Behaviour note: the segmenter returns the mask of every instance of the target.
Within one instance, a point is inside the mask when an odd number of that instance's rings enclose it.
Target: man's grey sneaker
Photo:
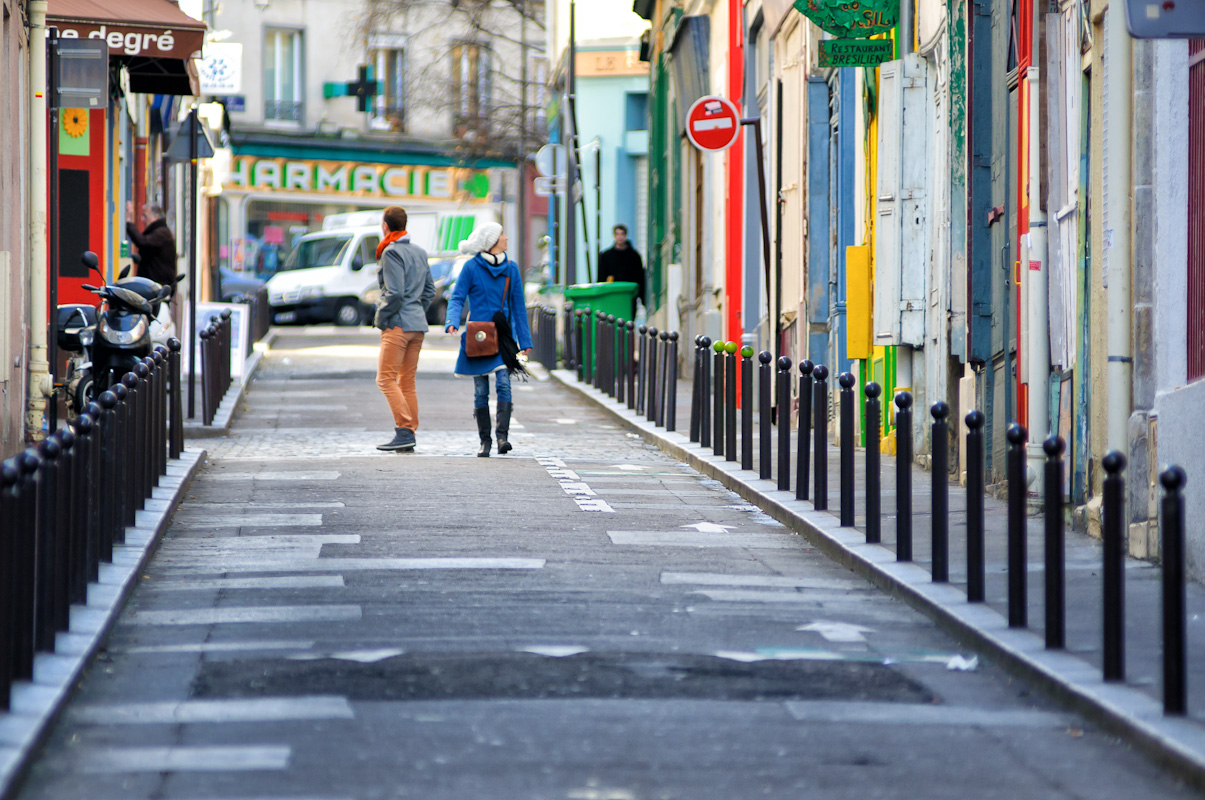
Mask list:
[[[395,428],[395,436],[391,442],[377,446],[377,449],[385,451],[406,451],[413,450],[416,445],[416,441],[415,436],[412,430],[404,428]]]

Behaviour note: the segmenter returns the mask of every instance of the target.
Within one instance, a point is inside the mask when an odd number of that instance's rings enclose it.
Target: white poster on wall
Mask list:
[[[207,328],[211,320],[228,308],[231,312],[232,333],[231,346],[231,376],[238,380],[243,377],[246,358],[251,352],[249,316],[250,306],[242,304],[210,303],[197,303],[196,310],[197,330],[202,331]],[[189,360],[188,336],[192,335],[189,326],[188,312],[186,307],[184,311],[183,327],[185,335],[181,340],[184,344],[181,355],[182,374],[187,375],[191,368]],[[201,342],[198,336],[194,343],[197,359],[201,360]],[[198,375],[202,374],[203,368],[198,370]]]
[[[242,63],[243,45],[239,43],[206,43],[198,72],[202,94],[220,96],[241,94],[242,90]]]

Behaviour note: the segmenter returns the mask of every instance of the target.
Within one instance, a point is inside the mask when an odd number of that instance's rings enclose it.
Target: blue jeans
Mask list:
[[[511,380],[507,369],[502,369],[492,374],[495,374],[497,401],[502,402],[512,402]],[[489,375],[474,376],[474,388],[475,392],[474,403],[475,408],[488,408],[489,384]]]

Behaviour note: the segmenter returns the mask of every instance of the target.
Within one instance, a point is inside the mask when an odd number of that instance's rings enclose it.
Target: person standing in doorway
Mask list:
[[[141,218],[143,230],[139,231],[133,220],[135,205],[131,202],[126,203],[126,234],[137,248],[140,260],[135,274],[166,286],[172,285],[177,275],[177,255],[175,239],[170,229],[167,225],[162,207],[156,204],[148,204],[143,207]]]
[[[632,299],[630,320],[636,319],[637,300],[646,305],[645,290],[646,292],[645,271],[641,257],[628,240],[628,227],[623,224],[618,224],[613,227],[614,246],[599,255],[598,281],[603,282],[617,281],[637,283],[638,287],[636,296]]]
[[[380,292],[373,325],[382,331],[376,383],[389,405],[395,424],[395,437],[389,442],[376,447],[382,451],[412,451],[416,445],[415,433],[419,423],[415,378],[421,349],[428,328],[426,312],[436,294],[426,251],[411,242],[407,230],[407,212],[399,206],[392,206],[385,209],[382,221],[382,239],[376,251],[379,266],[378,281]]]
[[[456,335],[465,301],[469,303],[469,322],[493,322],[497,327],[498,348],[496,354],[469,357],[463,335],[454,374],[474,377],[474,411],[480,442],[478,457],[489,457],[492,444],[489,406],[489,376],[494,374],[497,398],[497,424],[498,454],[504,454],[513,449],[508,439],[513,405],[510,376],[512,372],[527,374],[517,357],[520,351],[529,355],[533,346],[527,319],[522,279],[517,265],[506,257],[508,239],[499,223],[489,222],[476,227],[468,239],[460,243],[460,252],[475,256],[462,267],[447,309],[447,332]]]

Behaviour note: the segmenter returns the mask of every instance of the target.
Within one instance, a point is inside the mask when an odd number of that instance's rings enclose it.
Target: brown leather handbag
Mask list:
[[[469,321],[466,328],[465,349],[466,356],[471,358],[495,356],[499,354],[499,344],[496,324],[492,321]],[[508,301],[510,277],[507,275],[503,298],[504,305]]]

